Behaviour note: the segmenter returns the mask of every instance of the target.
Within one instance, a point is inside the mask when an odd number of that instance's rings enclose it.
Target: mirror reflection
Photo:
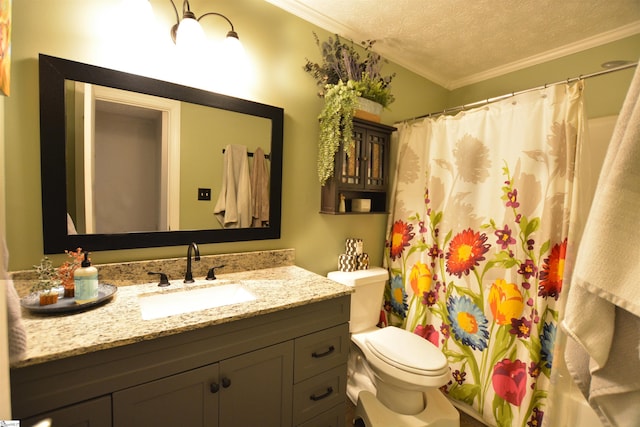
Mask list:
[[[248,210],[259,204],[260,195],[268,196],[268,162],[271,145],[271,121],[265,118],[80,82],[66,81],[66,116],[68,120],[66,140],[66,161],[69,166],[67,178],[68,234],[86,234],[210,229],[234,227],[268,227],[268,201],[264,203],[262,219],[257,212],[237,212],[238,218],[252,216],[244,221],[229,220],[229,210],[223,209],[228,199],[226,189],[232,185],[240,195],[247,196],[249,204],[237,203],[239,207]],[[245,173],[244,180],[231,183],[233,171],[225,169],[225,149],[230,145],[239,146],[247,152],[233,162]]]
[[[211,243],[280,238],[283,117],[282,108],[40,54],[40,89],[43,232],[45,253],[59,253],[79,246],[92,251],[144,247],[182,245],[192,242]],[[258,201],[247,197],[247,192],[259,195]]]

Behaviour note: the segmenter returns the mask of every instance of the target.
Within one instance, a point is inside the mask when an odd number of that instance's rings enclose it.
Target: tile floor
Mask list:
[[[486,425],[469,416],[461,412],[460,415],[460,427],[484,427]],[[346,427],[350,427],[354,425],[353,422],[355,407],[349,399],[347,399]],[[358,424],[354,427],[360,427]]]

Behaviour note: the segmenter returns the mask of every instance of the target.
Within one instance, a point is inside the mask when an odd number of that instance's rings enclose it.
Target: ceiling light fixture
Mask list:
[[[200,24],[200,20],[207,16],[215,15],[227,21],[231,28],[227,33],[226,38],[226,43],[232,46],[236,50],[243,50],[237,33],[234,29],[232,22],[223,14],[215,12],[209,12],[204,14],[197,18],[195,14],[191,11],[189,1],[184,0],[182,8],[182,18],[173,0],[170,0],[176,16],[176,24],[171,27],[171,36],[174,43],[179,47],[185,47],[191,49],[198,45],[201,45],[204,40],[204,32]]]

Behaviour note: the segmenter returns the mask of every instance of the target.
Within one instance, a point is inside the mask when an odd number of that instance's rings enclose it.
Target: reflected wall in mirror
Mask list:
[[[43,224],[45,253],[59,253],[79,246],[91,250],[119,249],[187,244],[192,241],[211,243],[250,240],[275,239],[280,237],[283,113],[281,108],[40,54],[40,99]],[[223,228],[213,214],[213,208],[223,186],[224,150],[229,144],[245,146],[251,154],[259,147],[267,154],[269,220],[250,228]],[[198,200],[199,188],[211,188],[211,202]],[[253,157],[248,157],[249,170],[253,171]]]

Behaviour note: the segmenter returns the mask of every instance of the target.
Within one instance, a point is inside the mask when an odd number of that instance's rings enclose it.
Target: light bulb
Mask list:
[[[180,51],[196,51],[201,50],[204,43],[205,37],[203,29],[196,19],[186,17],[182,19],[178,27],[176,37],[176,45]]]

